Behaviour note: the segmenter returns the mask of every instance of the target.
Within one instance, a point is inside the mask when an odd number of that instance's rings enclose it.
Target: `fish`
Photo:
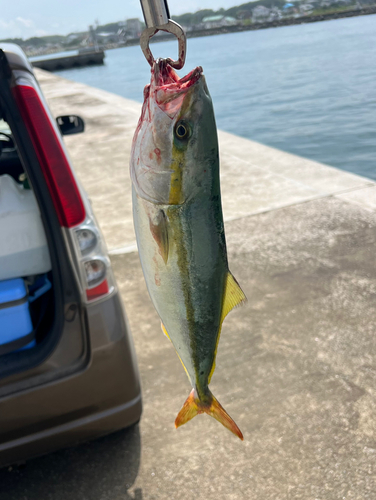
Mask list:
[[[210,391],[209,384],[214,371],[218,344],[223,321],[229,312],[246,301],[246,296],[229,270],[220,192],[218,137],[213,107],[202,67],[197,67],[181,79],[165,60],[157,60],[152,67],[150,84],[145,87],[142,111],[133,139],[130,166],[134,225],[141,264],[148,292],[162,323],[162,330],[172,343],[191,383],[192,390],[176,418],[175,427],[181,426],[200,413],[205,413],[216,419],[243,441],[243,433]]]

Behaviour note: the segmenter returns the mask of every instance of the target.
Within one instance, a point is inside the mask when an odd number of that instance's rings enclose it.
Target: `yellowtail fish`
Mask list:
[[[179,427],[200,413],[206,413],[215,418],[242,440],[244,435],[212,394],[208,386],[214,370],[216,354],[222,323],[229,311],[247,299],[229,269],[228,265],[220,193],[218,140],[212,103],[201,67],[196,68],[181,80],[166,62],[159,60],[152,68],[151,84],[145,88],[142,113],[134,136],[130,166],[132,182],[134,224],[141,263],[148,291],[162,322],[162,329],[173,345],[185,369],[193,389],[176,418],[175,426]]]

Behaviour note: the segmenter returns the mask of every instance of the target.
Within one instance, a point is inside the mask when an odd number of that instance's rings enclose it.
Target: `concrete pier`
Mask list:
[[[137,254],[132,222],[128,166],[132,136],[140,113],[140,105],[120,97],[39,71],[35,72],[54,114],[81,114],[87,125],[85,133],[65,139],[81,182],[89,194],[110,250],[113,267],[133,331],[143,384],[144,413],[139,427],[81,446],[28,462],[23,469],[0,471],[1,500],[40,499],[103,500],[155,500],[196,498],[202,500],[356,500],[374,499],[376,490],[376,302],[376,185],[373,181],[219,131],[223,203],[230,268],[248,296],[248,304],[232,312],[225,321],[218,350],[217,366],[211,385],[212,392],[235,420],[246,437],[242,443],[212,418],[202,414],[175,431],[174,419],[190,390],[189,383],[173,348],[161,332],[160,323],[147,294]]]

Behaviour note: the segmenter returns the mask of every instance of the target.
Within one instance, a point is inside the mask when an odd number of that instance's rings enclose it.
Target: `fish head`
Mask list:
[[[181,205],[202,190],[210,192],[211,186],[219,174],[217,135],[213,107],[206,83],[202,68],[198,67],[181,79],[165,61],[157,61],[152,69],[151,84],[146,87],[144,93],[144,102],[141,117],[134,137],[131,158],[131,173],[132,181],[138,196],[155,204],[172,205]]]

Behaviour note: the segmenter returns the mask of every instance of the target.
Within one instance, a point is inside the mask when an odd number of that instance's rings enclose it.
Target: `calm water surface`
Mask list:
[[[199,64],[203,67],[214,104],[218,128],[290,152],[372,178],[376,180],[376,15],[372,15],[304,25],[191,39],[188,40],[186,72]],[[61,76],[97,87],[141,102],[143,87],[149,80],[149,68],[139,46],[106,51],[106,65],[61,71]],[[150,45],[156,57],[176,56],[177,44],[171,41]]]

